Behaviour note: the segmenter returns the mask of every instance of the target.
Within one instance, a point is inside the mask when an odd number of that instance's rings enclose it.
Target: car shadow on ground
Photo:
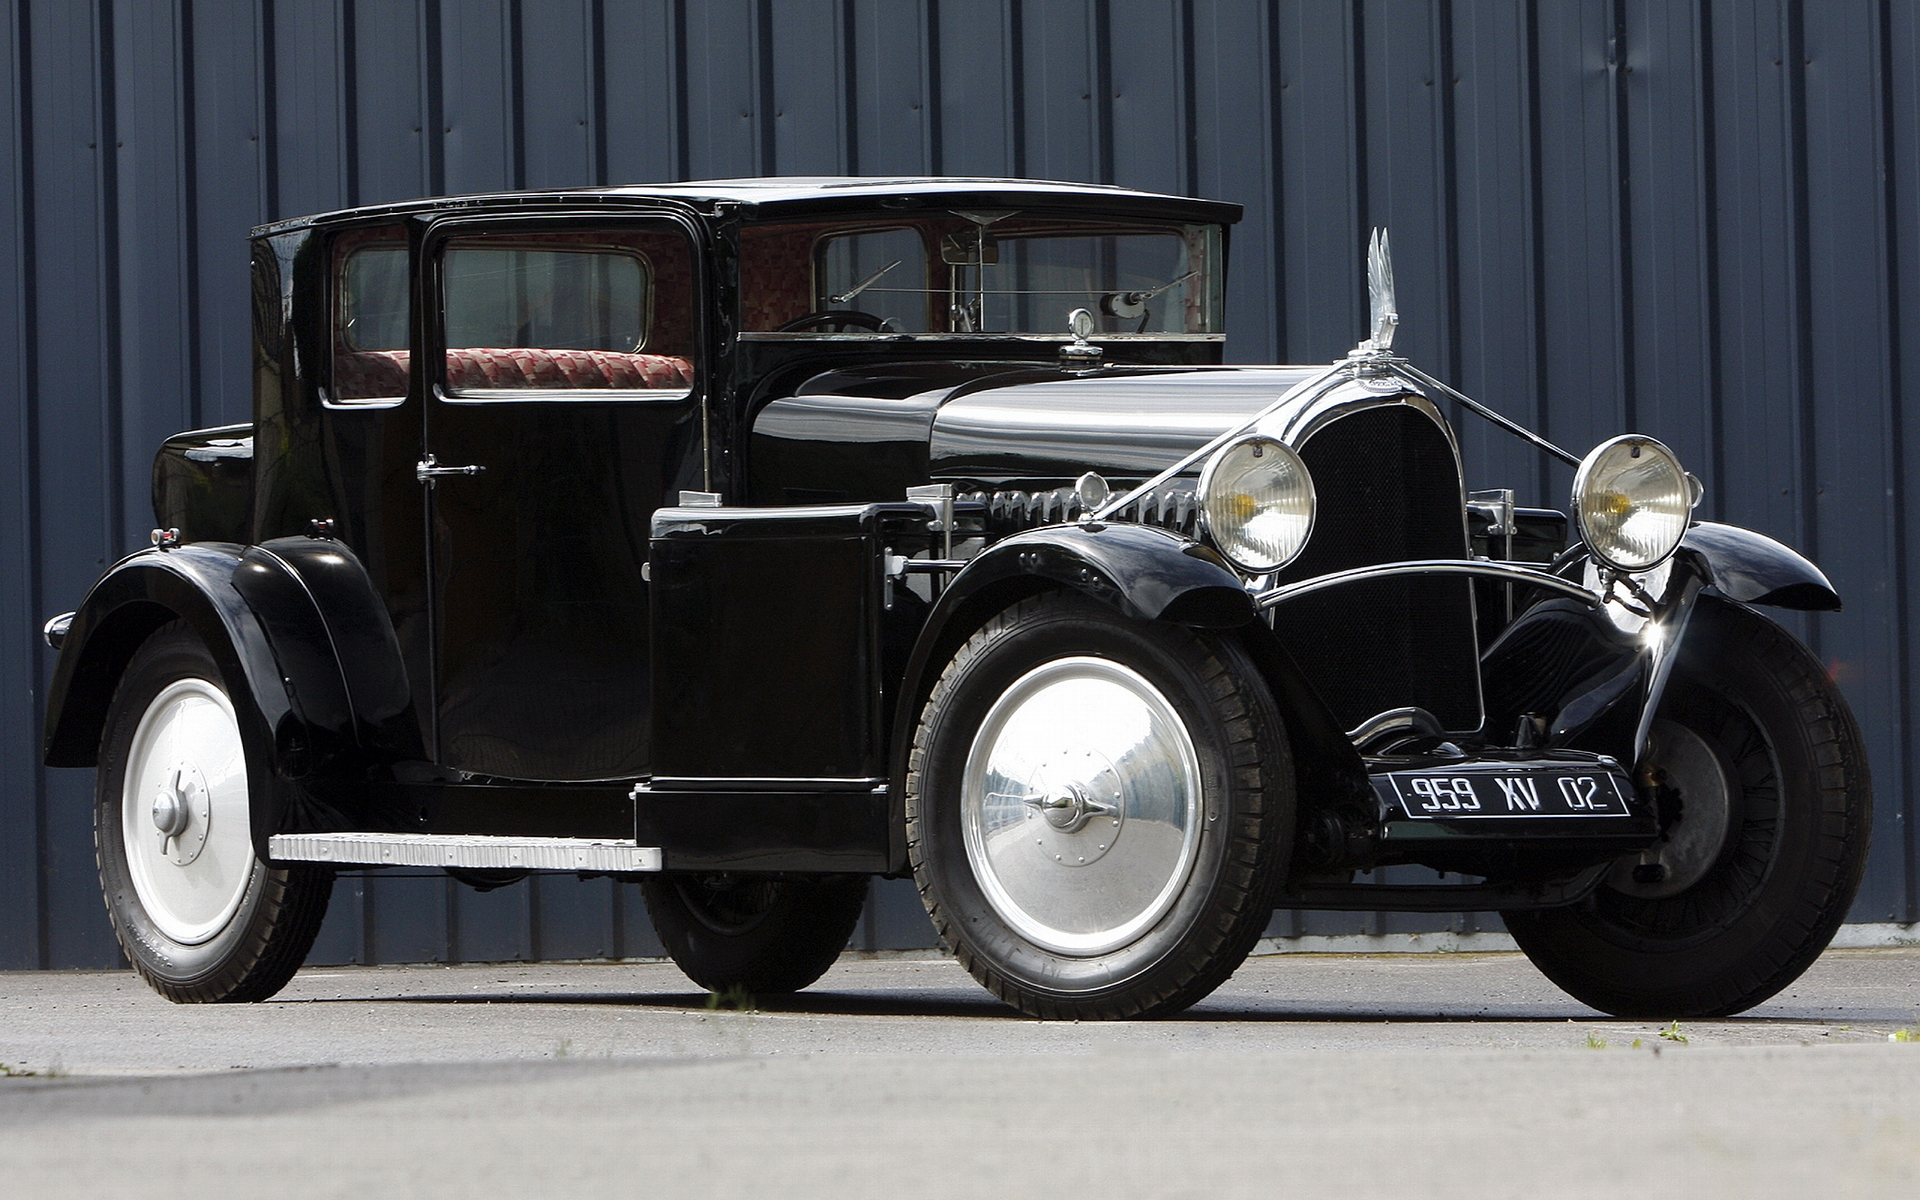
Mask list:
[[[288,999],[287,1003],[335,1004],[488,1005],[629,1007],[663,1011],[760,1013],[777,1015],[966,1018],[1029,1022],[1035,1020],[982,991],[977,998],[955,991],[911,993],[822,990],[775,996],[720,995],[701,992],[641,993],[502,990],[453,994],[429,994],[398,996],[347,996]],[[1280,997],[1253,1006],[1214,998],[1188,1010],[1159,1020],[1172,1023],[1472,1023],[1476,1022],[1543,1023],[1604,1019],[1602,1015],[1570,1001],[1559,1005],[1444,1011],[1416,1007],[1335,1009],[1313,1001],[1296,1008]]]

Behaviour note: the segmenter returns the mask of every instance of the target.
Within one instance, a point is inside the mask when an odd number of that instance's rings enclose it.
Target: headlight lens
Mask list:
[[[1675,552],[1688,526],[1691,510],[1698,497],[1694,483],[1669,449],[1655,439],[1629,434],[1604,443],[1588,454],[1576,472],[1572,501],[1580,531],[1589,548],[1601,562],[1620,571],[1641,572],[1657,566]]]
[[[1217,452],[1204,468],[1198,485],[1207,531],[1218,549],[1238,567],[1255,574],[1270,572],[1290,562],[1305,545],[1313,526],[1315,507],[1313,485],[1305,465],[1291,448],[1272,438],[1255,435],[1238,440]]]

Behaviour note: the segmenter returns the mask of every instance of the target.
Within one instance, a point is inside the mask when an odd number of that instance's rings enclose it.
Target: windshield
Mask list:
[[[741,231],[743,328],[749,332],[826,335],[1067,335],[1069,313],[1084,308],[1094,317],[1095,336],[1219,334],[1219,230],[1217,226],[1104,221],[997,210],[947,213],[942,216],[750,226]]]

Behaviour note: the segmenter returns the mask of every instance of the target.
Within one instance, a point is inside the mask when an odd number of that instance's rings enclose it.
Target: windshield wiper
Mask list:
[[[1106,315],[1126,319],[1145,316],[1147,301],[1199,274],[1200,270],[1196,269],[1152,289],[1109,293],[1101,298],[1100,307]]]
[[[880,268],[845,293],[828,297],[830,303],[836,306],[844,304],[868,289],[890,271],[901,264],[902,260],[897,260]]]

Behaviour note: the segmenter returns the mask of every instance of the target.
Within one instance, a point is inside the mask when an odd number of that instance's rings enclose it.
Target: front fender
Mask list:
[[[1816,565],[1790,548],[1766,535],[1730,525],[1702,522],[1690,527],[1681,546],[1694,550],[1707,565],[1710,585],[1728,598],[1740,602],[1809,611],[1840,611],[1843,603],[1828,579]]]
[[[950,581],[928,623],[937,626],[943,615],[965,606],[971,597],[1017,577],[1042,580],[1080,591],[1135,618],[1214,628],[1234,628],[1256,618],[1258,610],[1240,578],[1213,551],[1167,530],[1135,524],[1053,526],[1024,532],[1001,540],[972,561]]]

